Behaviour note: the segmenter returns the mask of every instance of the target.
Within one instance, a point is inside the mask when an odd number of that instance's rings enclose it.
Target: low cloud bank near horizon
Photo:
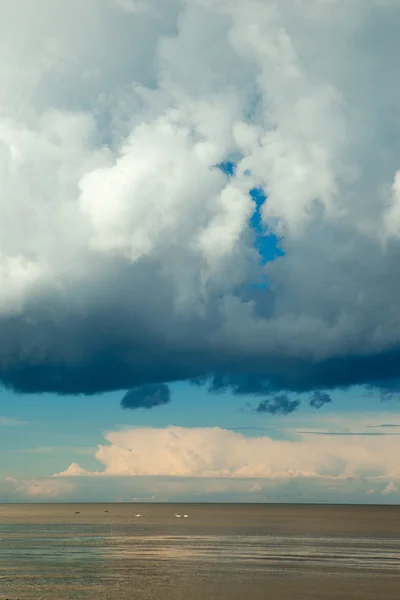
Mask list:
[[[34,479],[30,480],[20,479],[9,476],[5,478],[6,486],[6,490],[9,495],[9,500],[15,500],[19,496],[25,497],[30,500],[35,500],[39,501],[44,499],[51,500],[55,500],[60,497],[69,497],[76,489],[76,485],[70,481],[60,481],[49,478]],[[3,491],[0,484],[0,498]]]
[[[398,414],[391,412],[339,415],[333,412],[308,415],[296,413],[276,417],[274,430],[267,433],[249,429],[245,436],[228,429],[169,427],[165,428],[131,427],[104,434],[104,441],[78,460],[81,464],[72,462],[68,468],[49,476],[43,476],[43,464],[40,469],[41,478],[12,472],[11,466],[0,474],[0,502],[100,502],[170,502],[175,501],[359,503],[396,504],[400,497],[400,473],[397,459],[400,449]],[[68,455],[76,461],[74,448],[64,448],[56,460],[62,469],[68,462]],[[35,454],[40,458],[43,448],[33,448],[28,452]]]
[[[157,477],[223,479],[262,479],[274,481],[319,479],[329,481],[360,479],[367,481],[400,481],[400,470],[397,458],[400,448],[400,436],[349,435],[345,433],[339,444],[328,430],[324,436],[321,431],[309,432],[293,431],[291,439],[273,439],[265,435],[248,437],[236,432],[219,428],[185,428],[172,426],[164,429],[141,427],[109,432],[105,434],[106,443],[98,446],[94,456],[102,466],[102,470],[89,472],[76,463],[72,463],[65,471],[54,474],[53,478],[98,477],[144,477],[148,476]]]
[[[202,381],[213,388],[254,395],[322,391],[364,383],[383,390],[398,390],[400,357],[400,198],[399,119],[400,85],[393,57],[400,52],[399,3],[357,0],[342,6],[340,2],[275,0],[144,0],[137,4],[112,0],[16,0],[0,5],[0,33],[4,50],[0,57],[0,203],[0,379],[7,388],[26,393],[91,394],[183,380]],[[318,409],[326,400],[320,396],[310,403]]]
[[[308,503],[319,502],[323,503],[398,504],[399,488],[397,482],[384,480],[371,482],[359,479],[339,479],[334,481],[314,478],[303,479],[295,478],[277,480],[211,478],[129,477],[113,476],[112,486],[107,478],[75,477],[72,481],[48,479],[29,480],[17,479],[3,483],[0,479],[0,498],[2,502],[19,502],[40,503],[44,501],[57,502],[217,502],[239,502]],[[64,484],[68,482],[68,486],[54,485],[54,482]]]

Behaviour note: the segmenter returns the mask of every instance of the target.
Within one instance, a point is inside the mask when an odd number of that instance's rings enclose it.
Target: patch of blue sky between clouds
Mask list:
[[[268,199],[262,187],[255,187],[250,189],[249,193],[255,204],[255,209],[248,224],[255,235],[254,246],[258,252],[262,266],[274,260],[279,257],[284,255],[281,245],[281,240],[262,223],[262,209],[264,202]],[[237,163],[232,160],[221,161],[217,166],[229,179],[235,176]],[[264,281],[253,285],[266,286],[268,282]]]

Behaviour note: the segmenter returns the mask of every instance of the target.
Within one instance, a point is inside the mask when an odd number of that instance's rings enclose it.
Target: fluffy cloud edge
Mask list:
[[[105,433],[106,443],[98,445],[95,457],[104,468],[100,470],[90,472],[74,462],[66,470],[53,474],[51,478],[106,477],[156,477],[200,479],[240,479],[282,481],[293,479],[317,479],[329,481],[355,480],[396,482],[400,480],[400,469],[396,458],[400,450],[400,436],[344,434],[341,444],[337,444],[337,436],[328,435],[312,435],[313,431],[307,432],[293,431],[291,439],[274,439],[267,436],[247,437],[240,433],[218,427],[208,428],[188,428],[171,426],[159,429],[146,427],[131,428]],[[394,491],[394,487],[388,489],[388,493]]]

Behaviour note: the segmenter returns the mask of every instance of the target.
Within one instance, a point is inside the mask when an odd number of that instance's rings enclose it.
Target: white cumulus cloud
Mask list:
[[[247,437],[239,433],[219,428],[185,428],[172,426],[164,429],[150,428],[130,428],[120,431],[108,432],[105,436],[107,443],[98,446],[95,456],[103,468],[95,472],[86,471],[75,463],[53,477],[98,476],[156,476],[206,478],[241,478],[279,480],[302,478],[343,479],[347,478],[400,479],[400,471],[397,459],[400,443],[400,436],[352,435],[343,434],[340,439],[335,435],[297,432],[292,440],[273,439],[267,436]]]

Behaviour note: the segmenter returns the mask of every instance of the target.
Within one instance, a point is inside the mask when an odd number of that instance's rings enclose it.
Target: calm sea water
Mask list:
[[[184,600],[216,599],[249,600],[319,600],[323,599],[396,600],[400,599],[400,507],[281,505],[175,504],[43,504],[39,505],[0,505],[0,598],[12,600],[107,600]]]

